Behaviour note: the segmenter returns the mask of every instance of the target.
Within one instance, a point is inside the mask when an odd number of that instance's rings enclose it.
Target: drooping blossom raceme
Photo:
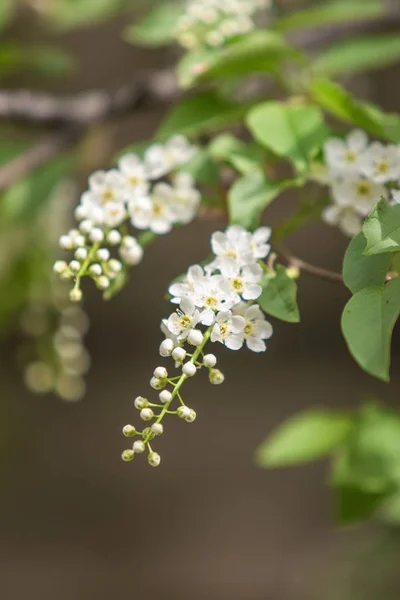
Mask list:
[[[136,437],[133,446],[122,453],[123,460],[131,461],[136,454],[147,452],[149,465],[156,466],[160,464],[160,455],[152,449],[153,439],[163,433],[163,421],[166,414],[174,414],[190,423],[196,419],[196,412],[186,405],[182,396],[183,383],[203,368],[208,369],[210,383],[217,385],[224,382],[224,374],[216,368],[217,357],[209,351],[208,344],[219,343],[232,350],[239,350],[244,344],[255,353],[266,351],[266,342],[274,332],[256,300],[261,296],[265,264],[261,262],[270,252],[269,239],[272,231],[264,226],[251,233],[240,226],[232,225],[224,232],[215,232],[211,237],[211,247],[215,257],[205,266],[195,265],[190,267],[184,277],[172,283],[169,289],[171,301],[178,308],[167,318],[162,320],[161,328],[165,338],[160,347],[160,356],[171,357],[179,371],[177,375],[171,374],[162,365],[156,368],[150,380],[150,385],[158,394],[158,400],[153,402],[141,396],[135,398],[135,406],[140,412],[141,419],[149,423],[143,431],[139,431],[132,425],[127,425],[122,429],[125,437]]]
[[[67,401],[78,401],[84,397],[86,386],[84,378],[90,366],[90,356],[84,345],[84,338],[89,326],[89,319],[82,307],[72,305],[69,301],[69,286],[67,282],[51,276],[51,263],[57,248],[58,237],[61,231],[65,230],[71,220],[72,207],[76,199],[75,185],[70,180],[62,180],[52,190],[47,209],[31,227],[36,227],[35,234],[36,246],[41,252],[42,275],[38,272],[26,291],[27,303],[22,310],[19,321],[22,337],[18,354],[23,370],[26,387],[35,394],[46,394],[51,393]]]
[[[232,37],[247,33],[256,27],[255,18],[257,12],[270,7],[272,0],[188,0],[185,11],[178,21],[176,32],[176,39],[183,47],[189,50],[203,46],[219,47]]]
[[[124,278],[127,267],[137,265],[143,258],[143,247],[157,235],[167,234],[176,224],[187,224],[196,216],[202,198],[190,174],[178,170],[193,157],[196,150],[184,136],[176,135],[164,144],[155,144],[149,147],[142,159],[134,154],[128,154],[119,159],[118,168],[93,173],[89,179],[89,189],[82,194],[80,202],[75,211],[78,226],[60,237],[60,246],[65,250],[75,252],[71,261],[57,261],[54,265],[54,271],[64,279],[74,280],[74,286],[70,293],[71,301],[79,301],[82,296],[80,285],[81,277],[90,276],[100,290],[106,290]],[[137,238],[127,230],[131,225],[142,234]]]
[[[345,139],[331,138],[325,143],[324,150],[326,169],[315,173],[313,178],[323,184],[328,185],[331,189],[331,194],[333,203],[325,208],[322,214],[323,220],[329,224],[338,226],[344,234],[351,237],[357,234],[361,229],[363,220],[369,213],[376,203],[382,198],[388,199],[393,185],[398,185],[400,178],[400,147],[393,144],[383,144],[379,142],[370,143],[367,134],[360,130],[354,130],[349,133]]]

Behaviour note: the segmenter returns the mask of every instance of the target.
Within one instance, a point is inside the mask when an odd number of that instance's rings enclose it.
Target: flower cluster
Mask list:
[[[74,280],[75,284],[70,293],[70,300],[79,302],[82,296],[80,281],[83,276],[91,276],[100,290],[107,290],[113,281],[119,277],[127,267],[137,265],[143,257],[143,247],[156,235],[166,234],[177,224],[186,224],[194,218],[199,208],[201,197],[190,174],[177,171],[190,160],[196,150],[183,136],[174,136],[165,145],[155,144],[148,148],[142,161],[136,154],[128,154],[121,158],[116,169],[95,172],[89,179],[89,189],[84,192],[75,213],[79,226],[60,238],[60,248],[74,252],[74,258],[68,262],[58,260],[54,265],[54,271],[64,279]],[[144,232],[138,239],[127,232],[129,222],[136,229]],[[113,247],[118,253],[118,258],[112,255]]]
[[[270,6],[270,0],[189,0],[185,12],[179,20],[176,32],[177,41],[185,48],[192,49],[203,46],[220,47],[231,38],[248,32],[255,28],[254,15],[259,9]]]
[[[360,130],[353,130],[345,139],[331,138],[325,143],[324,152],[327,171],[325,181],[331,188],[333,203],[324,209],[322,217],[329,224],[336,225],[347,235],[351,237],[360,231],[364,219],[381,197],[388,199],[392,191],[392,200],[397,201],[396,192],[390,189],[397,184],[400,178],[400,146],[392,144],[383,144],[379,142],[370,143],[367,134]]]
[[[172,377],[163,366],[156,367],[149,385],[158,392],[158,402],[154,403],[140,396],[135,399],[135,406],[140,412],[140,417],[150,425],[140,432],[132,425],[125,426],[123,432],[126,437],[138,436],[132,448],[123,451],[122,459],[129,462],[137,454],[147,451],[149,464],[157,467],[161,456],[152,450],[151,443],[154,438],[163,433],[163,419],[166,414],[173,414],[189,422],[194,422],[196,415],[195,411],[186,405],[182,397],[181,388],[186,379],[193,377],[203,367],[208,370],[210,383],[217,385],[224,382],[224,374],[216,368],[217,360],[216,355],[205,351],[206,344],[218,342],[233,350],[238,350],[245,344],[254,352],[266,351],[266,340],[271,337],[273,330],[256,301],[262,293],[261,281],[264,273],[261,260],[267,256],[270,250],[268,242],[271,232],[270,228],[262,227],[251,233],[234,224],[224,232],[216,232],[210,237],[214,259],[204,267],[197,265],[191,266],[182,280],[174,282],[169,289],[172,303],[180,307],[162,322],[161,328],[166,337],[160,346],[160,356],[171,357],[180,373]],[[175,400],[178,408],[172,408]]]
[[[86,388],[84,377],[90,366],[90,356],[83,344],[83,340],[89,325],[88,317],[81,307],[70,305],[68,301],[68,292],[64,286],[59,283],[54,292],[52,302],[45,305],[43,303],[33,304],[24,311],[21,318],[21,327],[24,333],[29,336],[31,344],[24,346],[25,353],[35,357],[24,367],[24,377],[26,385],[30,390],[37,394],[54,393],[64,400],[77,401],[83,398]]]

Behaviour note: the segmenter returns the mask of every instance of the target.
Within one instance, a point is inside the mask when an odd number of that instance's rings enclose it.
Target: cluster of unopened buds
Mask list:
[[[68,291],[61,282],[57,282],[51,299],[47,298],[45,303],[32,303],[23,313],[21,319],[21,329],[31,342],[26,341],[21,348],[21,360],[25,354],[34,356],[34,360],[29,360],[24,367],[24,377],[27,388],[37,394],[54,393],[64,400],[73,401],[81,400],[85,394],[86,386],[84,378],[90,367],[90,356],[83,343],[83,339],[88,330],[89,322],[87,315],[81,307],[71,305],[68,300]]]
[[[255,28],[254,17],[257,11],[270,5],[270,0],[188,0],[185,12],[179,19],[176,34],[177,41],[186,49],[193,49],[203,46],[220,47],[229,39],[248,32]]]
[[[203,368],[208,369],[209,381],[216,386],[224,382],[224,375],[216,366],[218,361],[215,355],[205,350],[207,345],[218,342],[233,350],[238,350],[245,344],[254,352],[266,351],[266,340],[270,338],[273,332],[271,324],[267,321],[257,301],[262,293],[262,283],[265,265],[263,261],[271,250],[268,242],[271,232],[269,228],[262,227],[251,233],[237,225],[232,225],[224,232],[215,232],[210,239],[214,259],[204,267],[197,265],[191,266],[183,279],[172,284],[169,289],[172,303],[180,307],[167,318],[162,321],[161,328],[166,337],[160,346],[160,356],[171,357],[179,374],[171,375],[163,365],[156,368],[150,381],[150,386],[158,392],[158,400],[154,403],[148,399],[140,396],[135,399],[135,406],[140,412],[140,418],[149,424],[143,431],[139,431],[132,425],[127,425],[122,429],[125,437],[136,437],[132,447],[121,454],[124,461],[131,461],[135,455],[147,452],[149,465],[156,466],[160,463],[160,455],[153,451],[151,444],[154,438],[163,433],[163,422],[165,415],[171,414],[191,423],[196,419],[196,412],[185,404],[182,394],[183,383]]]
[[[59,238],[61,249],[74,252],[74,257],[68,262],[59,259],[54,265],[54,270],[63,279],[74,280],[74,286],[69,293],[71,301],[79,302],[82,298],[81,279],[85,276],[92,278],[100,290],[107,290],[128,266],[137,265],[143,258],[143,247],[157,235],[167,234],[175,225],[189,223],[196,215],[202,198],[190,174],[178,170],[193,157],[196,150],[184,136],[174,136],[163,145],[157,144],[150,146],[141,160],[136,154],[127,154],[121,158],[116,169],[95,172],[89,179],[89,190],[84,192],[75,211],[78,226]],[[129,225],[144,233],[137,238],[129,233]]]
[[[393,144],[384,144],[380,142],[370,142],[366,133],[361,130],[352,130],[345,139],[331,138],[325,143],[324,150],[326,169],[318,179],[330,187],[333,202],[323,210],[322,218],[325,222],[339,227],[343,233],[351,237],[357,234],[361,229],[363,220],[380,199],[384,198],[391,202],[400,203],[400,191],[397,190],[400,178],[400,146]]]

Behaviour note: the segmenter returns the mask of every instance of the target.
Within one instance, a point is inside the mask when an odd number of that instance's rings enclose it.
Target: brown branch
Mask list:
[[[289,267],[296,268],[303,272],[319,278],[333,282],[343,283],[343,277],[341,273],[340,273],[323,268],[313,265],[291,254],[285,250],[279,249],[278,253],[287,263]]]
[[[133,83],[121,87],[115,91],[95,90],[74,95],[56,96],[50,94],[24,90],[11,91],[7,90],[0,90],[0,120],[24,122],[34,125],[71,125],[88,126],[105,118],[115,117],[124,115],[145,105],[147,106],[171,101],[178,94],[178,85],[173,71],[165,70],[148,73],[142,73],[138,75]]]
[[[79,141],[88,129],[96,123],[127,115],[143,107],[171,101],[178,92],[176,81],[171,72],[166,71],[143,78],[132,85],[124,86],[114,92],[97,91],[85,93],[74,98],[70,97],[55,98],[45,95],[34,95],[29,92],[0,92],[0,118],[15,119],[39,125],[53,125],[54,130],[47,134],[31,147],[16,158],[0,168],[0,192],[19,179],[27,175]]]

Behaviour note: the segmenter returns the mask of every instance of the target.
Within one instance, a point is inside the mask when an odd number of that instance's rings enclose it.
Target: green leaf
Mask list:
[[[400,414],[390,409],[383,408],[378,405],[370,403],[363,406],[352,430],[345,444],[337,456],[333,466],[332,481],[335,486],[347,486],[372,494],[390,494],[400,481]]]
[[[296,323],[300,321],[300,317],[296,299],[297,293],[297,286],[294,280],[287,275],[285,267],[277,264],[275,273],[266,274],[262,283],[263,292],[259,299],[257,300],[263,311],[279,319],[287,322]]]
[[[385,8],[381,0],[363,0],[362,9],[360,5],[360,0],[335,0],[331,1],[327,1],[303,10],[292,11],[291,13],[276,20],[273,27],[279,31],[287,32],[294,29],[307,28],[313,28],[326,25],[331,27],[335,24],[357,22],[373,19],[384,14]]]
[[[339,486],[335,489],[337,520],[342,525],[348,525],[369,519],[375,513],[387,496],[387,492],[367,492],[347,485]]]
[[[343,270],[344,283],[350,290],[354,294],[365,288],[373,286],[384,286],[386,275],[389,269],[391,257],[390,253],[377,256],[366,256],[364,253],[367,242],[363,232],[361,232],[351,240],[344,257]]]
[[[223,98],[213,91],[207,91],[185,98],[176,104],[159,128],[156,137],[163,140],[175,134],[179,133],[190,137],[214,131],[235,121],[241,117],[246,111],[248,107],[243,103],[237,103]]]
[[[246,122],[254,137],[258,142],[279,156],[289,158],[299,171],[307,169],[310,160],[316,156],[328,134],[324,121],[322,113],[319,108],[313,105],[287,104],[273,101],[269,101],[258,105],[251,109],[246,118]]]
[[[351,354],[362,368],[369,373],[385,381],[389,381],[390,353],[390,347],[392,331],[400,312],[400,279],[393,279],[382,287],[375,286],[364,289],[356,293],[345,306],[342,316],[342,330]]]
[[[365,35],[345,40],[341,40],[318,52],[318,55],[314,62],[314,70],[326,76],[335,76],[347,73],[354,73],[382,67],[397,63],[400,59],[400,38],[398,34],[385,34]]]
[[[230,221],[236,223],[240,224],[247,229],[251,229],[258,225],[262,212],[283,189],[288,186],[288,181],[278,182],[271,182],[260,168],[257,168],[238,179],[230,189],[228,198],[228,202]]]
[[[356,125],[374,134],[394,142],[400,142],[400,119],[398,115],[383,112],[375,105],[355,99],[343,88],[337,84],[325,79],[319,79],[312,82],[310,86],[310,91],[314,100],[324,109],[338,118]]]
[[[400,205],[395,205],[391,206],[382,198],[371,212],[365,221],[363,227],[363,232],[366,238],[367,242],[365,253],[368,255],[373,255],[382,253],[395,252],[400,250]]]
[[[247,144],[230,133],[223,133],[212,140],[209,146],[210,155],[217,160],[224,161],[228,163],[242,174],[246,174],[256,168],[258,168],[264,157],[265,153],[264,149],[256,144]]]
[[[174,36],[178,21],[180,17],[184,12],[184,6],[179,2],[163,2],[153,8],[150,13],[139,22],[127,27],[124,32],[124,39],[129,42],[140,45],[153,47],[166,45],[174,41]]]
[[[186,56],[178,67],[179,78],[182,85],[186,87],[198,81],[220,77],[246,75],[259,72],[264,73],[276,70],[284,59],[288,57],[300,57],[300,53],[290,46],[281,35],[276,32],[264,30],[255,30],[222,48],[197,50]]]
[[[311,409],[297,415],[285,423],[265,441],[261,445],[256,452],[256,459],[258,464],[263,467],[278,467],[302,464],[326,456],[342,444],[349,434],[353,426],[353,418],[348,414],[329,410]]]

